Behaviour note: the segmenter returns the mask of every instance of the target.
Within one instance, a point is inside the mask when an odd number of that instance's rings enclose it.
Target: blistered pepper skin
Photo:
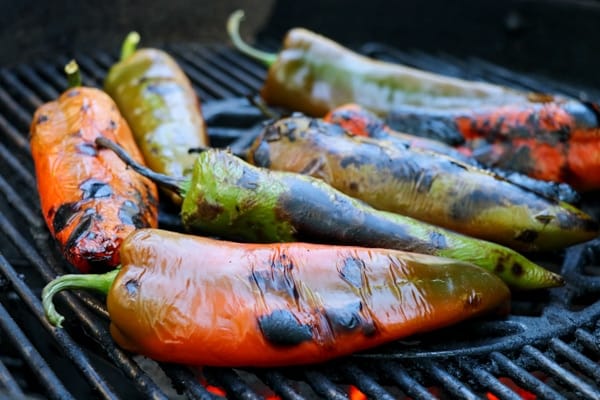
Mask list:
[[[307,174],[320,179],[346,194],[366,202],[375,208],[404,215],[474,237],[495,242],[520,251],[542,251],[555,250],[592,239],[598,235],[599,225],[592,217],[568,204],[552,201],[488,173],[439,154],[408,147],[391,146],[387,142],[351,135],[338,126],[313,118],[297,116],[279,120],[267,126],[249,151],[249,160],[255,165],[276,170]]]
[[[97,148],[94,142],[95,138],[102,136],[115,141],[128,150],[135,160],[143,161],[127,124],[108,95],[96,88],[76,87],[68,90],[55,101],[44,104],[35,112],[31,125],[30,145],[35,166],[38,190],[44,219],[51,234],[58,241],[67,260],[82,272],[111,269],[119,263],[119,248],[123,239],[136,228],[157,227],[157,188],[153,182],[135,173],[110,150]]]
[[[108,72],[104,85],[105,89],[115,101],[132,129],[136,141],[141,150],[147,165],[155,171],[178,177],[186,176],[190,174],[196,155],[188,153],[188,149],[208,146],[209,141],[200,102],[188,78],[173,58],[163,50],[147,48],[138,50],[113,66]]]
[[[493,311],[507,312],[510,293],[502,281],[492,274],[470,264],[434,257],[391,250],[294,243],[261,245],[232,243],[165,231],[144,229],[132,234],[122,246],[122,268],[108,292],[107,306],[111,321],[110,331],[116,342],[125,349],[162,361],[209,366],[280,366],[321,362],[421,332],[425,332]]]

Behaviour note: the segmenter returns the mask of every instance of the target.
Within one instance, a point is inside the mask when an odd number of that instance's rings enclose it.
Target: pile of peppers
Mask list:
[[[227,25],[235,45],[242,51],[271,65],[261,95],[267,103],[300,113],[267,121],[261,134],[243,155],[210,146],[200,100],[183,71],[171,56],[160,49],[136,49],[140,38],[135,32],[126,37],[119,60],[107,73],[103,90],[81,87],[75,62],[66,69],[70,87],[60,98],[39,108],[31,123],[31,143],[41,204],[48,228],[60,245],[67,261],[80,271],[49,281],[41,295],[49,322],[61,328],[64,319],[53,304],[54,295],[65,289],[91,289],[105,294],[111,335],[121,348],[161,361],[203,366],[260,367],[318,363],[473,318],[501,318],[509,313],[512,290],[548,290],[566,284],[560,275],[532,261],[528,255],[561,249],[596,238],[600,230],[597,220],[576,207],[580,191],[595,187],[596,182],[571,168],[568,180],[523,169],[508,171],[479,157],[481,146],[518,147],[510,129],[526,123],[531,132],[526,147],[543,138],[549,110],[560,109],[573,140],[582,138],[595,122],[576,101],[555,96],[536,96],[487,84],[460,81],[364,58],[321,36],[302,29],[291,30],[279,55],[269,55],[245,45],[237,32],[243,13],[233,13]],[[158,201],[178,206],[185,233],[168,231],[157,226]],[[420,136],[430,117],[450,121],[436,138]],[[478,120],[504,117],[496,132],[483,132]],[[397,132],[398,120],[416,129]],[[501,115],[523,114],[514,121]],[[56,191],[64,181],[70,182],[66,190]]]

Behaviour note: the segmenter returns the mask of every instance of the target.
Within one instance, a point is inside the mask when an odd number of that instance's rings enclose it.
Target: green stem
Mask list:
[[[124,60],[130,56],[135,52],[140,41],[140,36],[137,32],[133,31],[128,34],[125,39],[122,45],[121,50],[120,61]]]
[[[98,291],[106,295],[119,271],[119,268],[104,274],[72,274],[64,275],[53,280],[46,285],[42,292],[42,303],[47,318],[51,324],[58,327],[62,327],[62,322],[64,318],[55,308],[53,301],[53,296],[65,289],[88,289]]]
[[[71,60],[65,67],[64,70],[67,76],[68,84],[69,88],[77,87],[81,86],[82,82],[81,73],[78,65],[75,60]]]
[[[161,186],[174,192],[182,197],[185,197],[186,189],[189,185],[188,180],[173,177],[158,173],[139,163],[130,156],[126,151],[126,150],[116,143],[104,137],[99,137],[95,139],[96,146],[107,148],[111,150],[122,160],[135,171],[141,175],[148,178]]]
[[[242,40],[239,33],[239,28],[241,20],[244,18],[244,12],[241,10],[237,10],[231,14],[227,22],[227,31],[235,47],[244,54],[261,62],[269,67],[278,59],[276,54],[264,52],[251,47]]]

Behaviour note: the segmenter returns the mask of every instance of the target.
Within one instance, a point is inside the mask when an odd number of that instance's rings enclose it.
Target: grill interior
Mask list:
[[[488,392],[501,399],[519,399],[526,391],[543,398],[600,399],[600,241],[596,240],[535,260],[552,269],[561,271],[569,283],[564,288],[514,295],[512,314],[506,319],[483,318],[408,339],[322,365],[275,369],[192,368],[155,362],[124,352],[115,346],[108,332],[108,319],[101,298],[87,293],[63,293],[57,297],[57,306],[66,315],[65,330],[53,329],[44,317],[40,300],[42,286],[57,275],[74,271],[62,258],[42,220],[27,136],[32,112],[41,104],[57,97],[67,86],[61,69],[69,59],[66,55],[0,70],[0,229],[3,238],[0,249],[0,397],[69,399],[74,398],[189,398],[208,399],[221,398],[207,389],[206,384],[221,388],[229,398],[258,399],[274,395],[287,399],[346,399],[351,384],[373,399],[485,398]],[[224,45],[179,44],[166,47],[187,73],[201,99],[213,146],[244,149],[260,128],[263,117],[245,98],[258,92],[266,73],[266,69]],[[462,78],[477,79],[538,91],[558,92],[590,100],[600,100],[600,92],[566,85],[552,80],[515,73],[479,59],[457,59],[447,55],[405,52],[377,43],[367,43],[358,50],[364,54]],[[84,85],[99,86],[117,54],[101,52],[74,55],[82,68]],[[159,216],[161,228],[180,230],[177,213],[164,204]],[[593,194],[585,198],[581,208],[598,217]],[[262,48],[277,47],[267,41]]]

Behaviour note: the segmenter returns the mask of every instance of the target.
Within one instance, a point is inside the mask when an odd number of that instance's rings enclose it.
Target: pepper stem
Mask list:
[[[243,41],[239,33],[240,22],[244,17],[244,11],[240,10],[237,10],[230,15],[227,22],[227,31],[235,47],[244,54],[261,62],[269,67],[278,59],[276,54],[261,51],[250,46]]]
[[[116,143],[104,137],[99,137],[95,139],[96,146],[107,148],[115,152],[117,156],[138,173],[143,176],[157,183],[161,186],[174,192],[182,197],[185,197],[186,188],[189,183],[186,179],[181,179],[158,173],[139,163],[130,156],[126,151],[126,150]]]
[[[120,61],[124,60],[133,54],[136,50],[139,43],[141,39],[140,35],[136,32],[132,30],[126,37],[122,45],[121,50]]]
[[[89,274],[85,275],[79,274],[69,274],[61,276],[51,281],[43,288],[42,295],[42,302],[45,314],[51,324],[58,327],[62,327],[62,323],[64,318],[56,309],[53,302],[53,296],[65,289],[88,289],[98,291],[106,295],[110,288],[120,269],[118,268],[105,274]]]
[[[67,76],[68,84],[69,88],[79,87],[82,83],[81,73],[78,65],[75,60],[71,60],[70,62],[65,65],[64,70]]]

